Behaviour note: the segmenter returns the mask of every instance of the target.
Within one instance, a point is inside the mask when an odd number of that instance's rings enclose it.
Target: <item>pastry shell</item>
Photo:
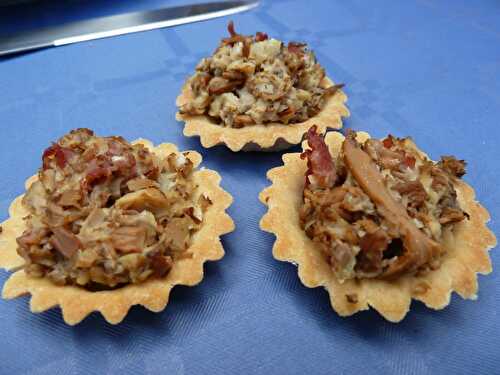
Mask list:
[[[260,124],[237,128],[225,127],[217,124],[206,115],[191,115],[176,113],[176,120],[185,122],[183,134],[188,137],[199,136],[203,147],[208,148],[223,144],[233,151],[262,151],[273,152],[283,150],[300,143],[308,129],[313,125],[317,125],[319,132],[324,132],[328,129],[342,129],[342,117],[349,117],[349,111],[345,105],[347,97],[342,90],[338,90],[335,94],[328,97],[325,102],[323,109],[315,116],[303,122],[285,125],[281,123]],[[186,103],[193,94],[188,84],[185,84],[176,101],[178,107]],[[321,84],[324,88],[331,87],[333,83],[329,78],[324,78]]]
[[[192,245],[186,250],[193,256],[176,260],[166,277],[159,279],[150,279],[138,284],[130,284],[114,290],[92,292],[80,287],[67,285],[63,286],[56,285],[46,278],[31,278],[22,269],[14,272],[4,284],[2,295],[4,299],[10,299],[31,293],[30,307],[32,312],[38,313],[59,305],[65,322],[70,325],[77,324],[94,311],[99,311],[110,324],[117,324],[123,320],[131,306],[139,304],[154,312],[162,311],[167,305],[172,288],[176,285],[194,286],[203,279],[203,265],[205,261],[213,261],[221,259],[224,255],[224,250],[219,237],[234,230],[234,222],[225,212],[232,202],[232,197],[219,186],[220,176],[214,171],[206,169],[197,169],[193,175],[199,190],[207,195],[213,203],[205,214],[202,226],[192,237]],[[9,270],[14,270],[22,266],[24,261],[16,252],[16,239],[25,229],[23,218],[28,213],[21,203],[23,196],[19,196],[12,203],[9,210],[10,218],[2,223],[3,230],[0,236],[0,267]],[[179,152],[174,144],[161,144],[156,147],[149,141],[141,139],[132,143],[141,143],[161,158],[173,152]],[[189,151],[186,155],[197,167],[203,158],[197,152]],[[34,176],[26,181],[26,188],[38,178]]]
[[[392,281],[372,279],[350,280],[340,283],[336,278],[325,256],[319,251],[301,228],[298,215],[305,181],[306,161],[300,159],[300,153],[291,153],[283,155],[284,166],[271,169],[267,175],[273,184],[261,192],[260,200],[268,206],[268,211],[261,220],[260,225],[263,230],[274,234],[276,238],[273,248],[273,256],[278,260],[291,262],[298,265],[298,275],[303,284],[310,288],[322,286],[328,291],[333,309],[341,316],[348,316],[371,307],[378,311],[384,318],[392,322],[400,322],[408,312],[412,299],[422,301],[426,306],[437,310],[446,307],[450,302],[450,294],[454,291],[465,299],[476,299],[478,290],[477,273],[487,274],[492,271],[488,250],[496,245],[495,235],[487,228],[486,223],[490,218],[487,210],[476,201],[474,191],[466,182],[458,181],[455,186],[460,204],[470,216],[470,220],[466,220],[455,225],[452,235],[448,235],[444,243],[447,249],[441,267],[424,275],[406,275]],[[329,132],[325,140],[333,156],[339,153],[344,138],[339,132]],[[357,133],[357,139],[363,141],[369,137],[367,133]],[[303,149],[307,148],[306,142],[302,142]]]

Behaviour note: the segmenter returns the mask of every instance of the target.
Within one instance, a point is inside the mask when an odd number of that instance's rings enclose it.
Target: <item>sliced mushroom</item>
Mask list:
[[[395,276],[407,271],[415,271],[421,266],[438,256],[442,251],[441,246],[419,230],[407,214],[406,209],[391,196],[384,183],[383,178],[369,155],[360,148],[353,139],[347,137],[343,144],[344,161],[346,165],[359,185],[375,204],[380,214],[388,221],[399,229],[405,251],[392,262],[389,265],[382,275],[384,277],[390,277]]]

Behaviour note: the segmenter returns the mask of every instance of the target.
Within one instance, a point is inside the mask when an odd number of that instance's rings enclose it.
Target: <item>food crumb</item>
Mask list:
[[[358,298],[357,294],[353,293],[349,294],[346,294],[346,299],[349,303],[356,304],[358,302]]]

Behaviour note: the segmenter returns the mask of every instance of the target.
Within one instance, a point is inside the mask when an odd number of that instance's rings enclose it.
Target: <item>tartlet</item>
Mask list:
[[[307,49],[306,44],[291,42],[286,45],[282,42],[268,37],[265,33],[259,32],[254,36],[245,36],[235,33],[232,21],[228,27],[230,37],[224,38],[212,56],[202,59],[197,66],[195,74],[188,79],[176,101],[179,111],[176,116],[177,120],[185,122],[184,136],[199,136],[203,146],[208,148],[222,143],[233,151],[278,151],[300,143],[308,129],[315,123],[322,132],[328,129],[338,129],[342,127],[341,117],[350,115],[344,103],[347,98],[341,89],[343,84],[336,85],[325,75],[325,71],[317,62],[313,53]]]
[[[151,142],[141,139],[130,144],[120,137],[97,137],[89,129],[75,129],[44,151],[43,164],[37,176],[30,177],[26,183],[27,192],[13,201],[9,209],[10,218],[3,223],[0,238],[0,267],[14,272],[3,286],[3,297],[9,299],[31,293],[31,312],[41,312],[59,305],[65,322],[71,325],[78,323],[93,311],[99,311],[109,323],[115,324],[121,322],[132,305],[139,304],[152,311],[159,312],[165,308],[172,288],[176,285],[195,285],[203,279],[203,262],[221,259],[225,253],[219,237],[234,230],[233,220],[225,213],[233,198],[219,186],[220,176],[214,171],[196,168],[203,158],[195,151],[179,152],[174,144],[161,144],[155,147]]]
[[[306,287],[324,286],[329,293],[332,307],[342,317],[373,307],[386,319],[393,322],[401,321],[409,310],[412,298],[421,301],[430,308],[441,309],[449,304],[451,292],[456,291],[462,298],[475,299],[478,288],[476,273],[486,274],[492,271],[488,250],[496,245],[496,238],[485,224],[489,219],[489,214],[475,199],[474,190],[459,178],[465,173],[463,161],[444,156],[438,164],[430,161],[409,138],[399,139],[390,136],[382,141],[371,140],[366,133],[352,133],[346,138],[337,132],[329,132],[323,140],[312,127],[308,133],[308,142],[303,142],[303,152],[283,155],[284,166],[272,169],[266,174],[273,184],[261,192],[260,200],[268,206],[268,211],[261,220],[261,229],[276,235],[272,253],[276,259],[297,264],[299,278]]]

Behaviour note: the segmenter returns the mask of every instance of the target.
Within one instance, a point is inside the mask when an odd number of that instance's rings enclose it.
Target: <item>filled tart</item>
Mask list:
[[[277,235],[272,254],[278,259],[298,263],[300,280],[308,287],[324,286],[329,292],[333,308],[343,317],[372,306],[390,321],[399,321],[407,314],[412,298],[422,301],[431,308],[440,309],[449,304],[451,291],[455,291],[465,298],[475,298],[477,291],[477,273],[490,273],[491,265],[487,251],[496,244],[496,238],[485,224],[489,218],[487,211],[474,200],[474,190],[460,178],[465,174],[465,162],[452,156],[443,156],[439,162],[433,162],[408,138],[401,139],[391,136],[382,140],[370,139],[366,134],[350,132],[346,138],[335,132],[328,133],[325,139],[312,127],[308,132],[303,154],[286,154],[283,158],[285,165],[269,171],[268,176],[274,184],[262,192],[260,198],[270,209],[261,222],[261,228]]]
[[[193,76],[188,79],[177,99],[179,110],[177,118],[185,122],[184,135],[189,136],[200,136],[203,147],[211,147],[218,144],[224,144],[234,151],[249,151],[253,150],[272,151],[285,148],[300,142],[308,128],[314,123],[323,131],[329,128],[342,128],[341,117],[350,114],[344,104],[346,97],[341,90],[343,84],[335,84],[326,77],[324,68],[318,63],[313,52],[307,49],[307,44],[292,42],[286,44],[278,40],[270,38],[265,33],[257,32],[255,36],[246,36],[236,33],[232,21],[228,28],[230,36],[223,39],[213,55],[200,61]]]
[[[204,261],[219,259],[225,254],[218,236],[233,230],[233,223],[225,211],[233,199],[219,187],[220,178],[215,171],[195,169],[201,161],[201,156],[195,152],[179,152],[173,144],[162,144],[156,147],[144,140],[129,143],[121,137],[99,137],[87,129],[76,129],[65,135],[44,151],[38,175],[28,179],[26,194],[15,199],[10,208],[10,218],[2,224],[3,231],[0,235],[0,267],[17,270],[4,285],[3,294],[4,298],[13,298],[26,293],[32,294],[31,308],[35,313],[60,304],[65,322],[76,324],[93,311],[100,311],[110,323],[119,323],[133,304],[140,304],[153,311],[160,311],[166,306],[171,288],[176,284],[193,285],[202,280]]]

